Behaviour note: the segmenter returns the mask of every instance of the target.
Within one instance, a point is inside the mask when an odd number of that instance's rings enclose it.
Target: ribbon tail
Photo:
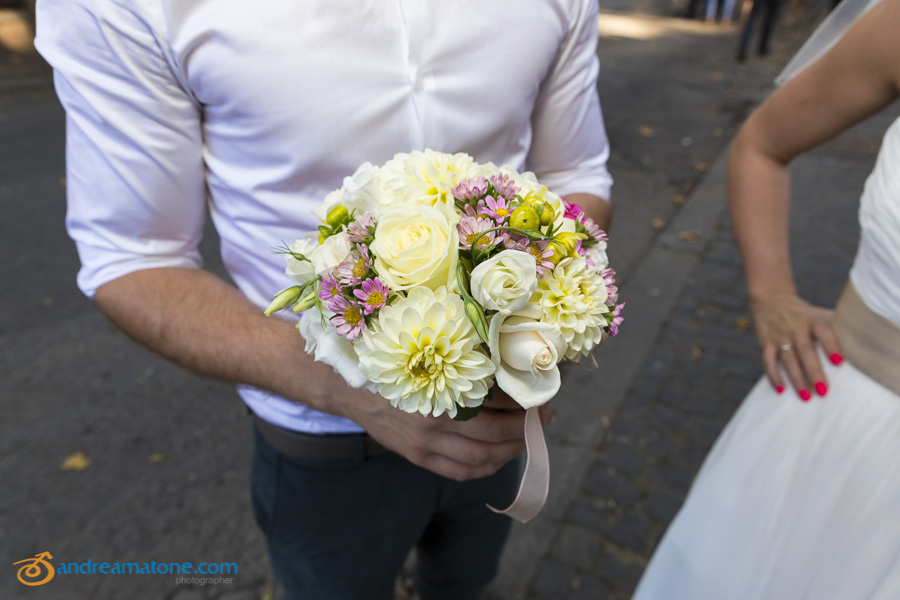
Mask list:
[[[523,523],[527,523],[539,514],[547,499],[549,488],[549,475],[550,469],[548,452],[538,411],[538,407],[533,407],[526,410],[524,433],[525,437],[527,459],[520,487],[516,498],[510,506],[501,510],[488,505],[492,511],[509,516]]]

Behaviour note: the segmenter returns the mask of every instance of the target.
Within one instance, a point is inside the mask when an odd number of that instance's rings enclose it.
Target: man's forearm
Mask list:
[[[608,231],[611,223],[612,213],[612,208],[610,202],[593,194],[583,193],[573,193],[566,196],[567,201],[577,204],[582,207],[586,216],[590,218],[604,231]]]
[[[132,338],[169,359],[198,373],[263,388],[327,412],[339,412],[326,401],[326,385],[335,375],[330,367],[315,362],[304,350],[304,340],[290,323],[277,317],[266,317],[235,288],[208,272],[190,269],[162,268],[133,272],[103,285],[97,292],[95,300],[102,311]]]

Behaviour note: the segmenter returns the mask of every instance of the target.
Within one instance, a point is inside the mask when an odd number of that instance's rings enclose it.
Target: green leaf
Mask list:
[[[458,406],[457,409],[456,416],[453,417],[453,420],[458,421],[466,421],[477,416],[477,415],[481,409],[481,406],[473,407],[468,407]]]

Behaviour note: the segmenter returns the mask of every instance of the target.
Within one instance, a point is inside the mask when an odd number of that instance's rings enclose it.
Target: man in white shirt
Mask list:
[[[552,190],[580,204],[602,228],[609,224],[608,146],[596,91],[596,8],[594,0],[509,0],[427,3],[411,0],[303,0],[256,5],[229,0],[43,0],[38,6],[37,48],[55,69],[57,92],[67,112],[68,227],[82,262],[78,284],[114,322],[135,339],[187,368],[232,381],[257,420],[253,491],[256,516],[267,537],[273,565],[290,598],[383,598],[410,546],[419,545],[422,598],[475,598],[494,574],[508,522],[484,508],[485,501],[501,506],[515,485],[515,458],[523,449],[523,414],[501,399],[468,423],[406,414],[374,394],[350,388],[329,367],[313,362],[291,322],[263,317],[261,309],[286,284],[283,260],[270,249],[317,227],[310,210],[362,162],[383,163],[397,152],[428,148],[472,154],[476,160],[531,170]],[[197,249],[207,207],[219,234],[224,263],[238,289],[203,270]]]

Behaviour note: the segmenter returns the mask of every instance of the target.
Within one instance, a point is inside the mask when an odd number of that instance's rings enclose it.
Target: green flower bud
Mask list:
[[[279,311],[292,305],[299,299],[302,289],[300,286],[294,286],[278,292],[264,313],[267,317],[273,313]]]
[[[335,228],[347,222],[349,218],[349,213],[346,207],[340,205],[336,205],[328,211],[326,218],[326,223],[333,228]]]
[[[510,216],[509,221],[509,226],[512,227],[525,230],[537,230],[540,226],[540,218],[537,212],[531,205],[523,204],[514,210]]]
[[[293,309],[293,313],[298,313],[306,310],[315,305],[317,293],[314,286],[309,286],[311,287],[310,291],[299,300],[295,305]]]
[[[488,323],[483,309],[477,301],[473,298],[465,296],[464,306],[466,314],[481,339],[485,344],[489,344]]]

